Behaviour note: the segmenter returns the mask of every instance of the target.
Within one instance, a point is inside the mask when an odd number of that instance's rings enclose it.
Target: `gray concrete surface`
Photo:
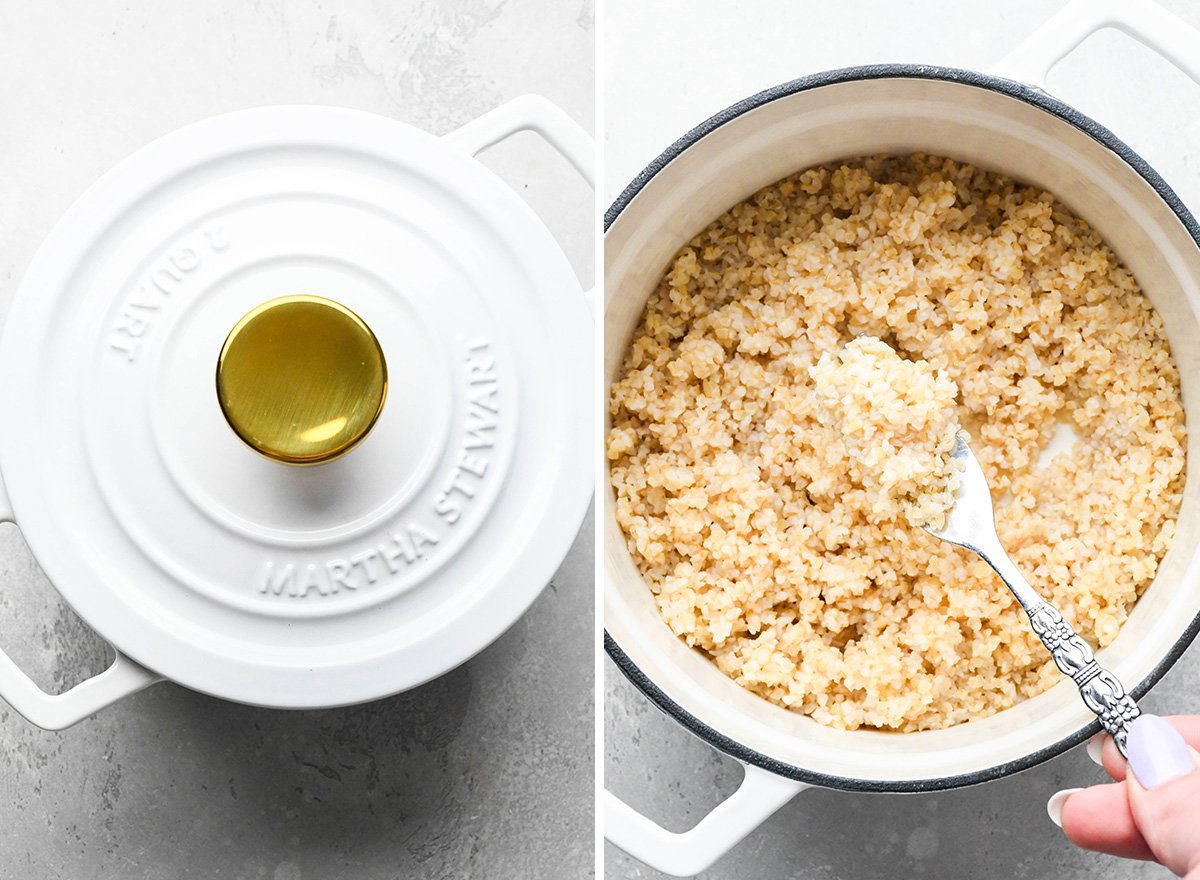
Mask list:
[[[950,878],[957,880],[1082,880],[1101,876],[1114,880],[1170,877],[1157,865],[1115,859],[1074,849],[1047,817],[1044,804],[1055,791],[1109,780],[1079,748],[1026,772],[977,787],[927,795],[865,795],[818,789],[804,791],[700,877],[704,880],[744,880],[751,877],[791,880],[890,880],[913,877]],[[687,830],[736,788],[741,778],[740,764],[710,748],[652,706],[609,661],[605,661],[605,783],[624,800],[673,831]],[[1141,703],[1158,714],[1200,713],[1200,648],[1193,648]],[[604,877],[614,880],[648,880],[666,877],[606,844]]]
[[[610,201],[641,168],[686,129],[745,95],[806,73],[862,63],[908,61],[987,69],[1058,8],[1064,0],[962,3],[955,0],[762,3],[739,0],[692,0],[685,16],[672,4],[606,0],[604,20],[605,194]],[[1100,781],[1100,773],[1079,749],[1015,777],[972,789],[926,796],[865,796],[826,791],[806,791],[701,877],[709,880],[728,878],[1004,878],[1165,877],[1163,868],[1078,852],[1045,817],[1044,802],[1057,789]],[[1200,203],[1200,89],[1164,61],[1120,33],[1108,32],[1092,37],[1050,74],[1049,90],[1110,127],[1151,162],[1196,211]],[[617,794],[674,830],[687,828],[738,785],[740,769],[654,710],[610,664],[605,664],[605,779]],[[1194,647],[1145,701],[1151,710],[1162,713],[1200,712],[1200,647]],[[607,845],[605,875],[611,878],[654,878],[662,876]],[[1165,0],[1164,5],[1200,28],[1200,5],[1184,0]]]
[[[296,713],[260,710],[217,701],[168,684],[155,686],[62,733],[43,733],[0,706],[0,878],[113,878],[576,878],[593,874],[593,543],[590,517],[561,569],[528,615],[483,654],[441,679],[396,698],[350,709]],[[590,131],[593,117],[593,14],[590,0],[452,0],[448,2],[245,2],[230,0],[167,4],[138,0],[46,5],[2,0],[0,15],[0,319],[36,246],[70,202],[105,169],[153,137],[212,114],[267,103],[327,103],[375,110],[441,134],[519,93],[538,91],[559,103]],[[0,528],[0,644],[45,687],[60,691],[104,667],[109,651],[57,598],[12,526]],[[558,236],[585,282],[591,283],[593,244],[591,194],[562,160],[530,135],[486,152],[483,160],[526,197]]]

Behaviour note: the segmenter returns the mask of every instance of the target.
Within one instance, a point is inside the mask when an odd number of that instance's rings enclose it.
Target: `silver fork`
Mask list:
[[[961,480],[954,504],[940,529],[925,528],[930,534],[976,553],[995,570],[1027,613],[1033,628],[1050,653],[1059,670],[1074,681],[1085,704],[1099,719],[1103,727],[1114,739],[1122,755],[1126,755],[1126,737],[1129,724],[1142,713],[1118,678],[1098,663],[1091,648],[1064,619],[1058,610],[1039,596],[1019,572],[999,542],[995,529],[991,496],[983,471],[960,433],[950,457],[962,465]]]

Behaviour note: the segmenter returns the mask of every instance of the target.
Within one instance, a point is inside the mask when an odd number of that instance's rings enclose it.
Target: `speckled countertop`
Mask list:
[[[681,16],[673,4],[610,0],[605,5],[605,200],[608,204],[634,175],[675,138],[711,114],[760,89],[809,73],[857,64],[902,61],[987,69],[1063,4],[1065,0],[1013,0],[1003,3],[968,3],[940,0],[903,4],[881,0],[862,0],[853,4],[804,2],[767,4],[745,0],[695,0]],[[1045,799],[1061,788],[1102,780],[1080,748],[1020,775],[975,788],[923,796],[870,796],[819,790],[805,791],[702,876],[706,880],[761,878],[998,878],[1147,878],[1168,876],[1162,868],[1080,852],[1069,845],[1045,815]],[[1158,56],[1124,36],[1110,31],[1092,37],[1049,75],[1048,90],[1110,127],[1164,175],[1197,214],[1200,207],[1200,89]],[[676,831],[689,827],[739,784],[741,770],[658,712],[606,662],[605,776],[609,787],[630,803]],[[1194,646],[1142,703],[1157,713],[1200,713],[1200,646]],[[608,845],[605,875],[613,879],[663,877]],[[1187,0],[1161,0],[1165,6],[1200,28],[1200,6]]]
[[[587,877],[593,873],[592,528],[590,516],[552,584],[518,624],[474,661],[411,693],[356,708],[296,713],[260,710],[214,700],[168,684],[157,685],[62,733],[39,732],[6,707],[0,708],[0,878],[345,878]],[[540,91],[592,129],[594,16],[590,0],[455,0],[406,3],[213,0],[169,5],[141,0],[62,5],[0,2],[0,320],[38,243],[76,196],[113,163],[160,134],[216,113],[271,103],[326,103],[369,109],[441,134],[518,94]],[[56,597],[12,526],[0,527],[0,643],[45,688],[63,689],[104,667],[108,650]],[[484,153],[483,160],[527,198],[556,234],[584,280],[592,276],[591,194],[565,162],[529,134]]]

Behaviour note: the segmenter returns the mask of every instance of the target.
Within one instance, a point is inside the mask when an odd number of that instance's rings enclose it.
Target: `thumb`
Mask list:
[[[1174,727],[1158,716],[1144,714],[1135,719],[1129,729],[1126,742],[1130,772],[1126,778],[1127,793],[1134,821],[1157,860],[1179,876],[1200,876],[1200,772],[1197,768],[1199,755],[1190,749]]]

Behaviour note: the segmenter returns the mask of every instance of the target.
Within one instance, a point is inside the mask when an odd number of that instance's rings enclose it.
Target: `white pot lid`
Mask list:
[[[260,705],[295,707],[349,704],[400,691],[444,672],[490,643],[529,606],[567,552],[590,500],[592,319],[569,264],[543,224],[514,192],[463,151],[417,129],[380,116],[330,107],[272,107],[219,116],[170,134],[139,151],[101,178],[68,212],[38,252],[14,300],[0,349],[0,467],[15,515],[36,557],[67,602],[117,649],[169,679],[217,696]],[[345,457],[313,468],[288,467],[256,454],[231,431],[218,406],[213,372],[224,340],[239,318],[265,301],[288,294],[315,294],[336,301],[360,316],[377,336],[386,360],[390,390],[374,430]]]

